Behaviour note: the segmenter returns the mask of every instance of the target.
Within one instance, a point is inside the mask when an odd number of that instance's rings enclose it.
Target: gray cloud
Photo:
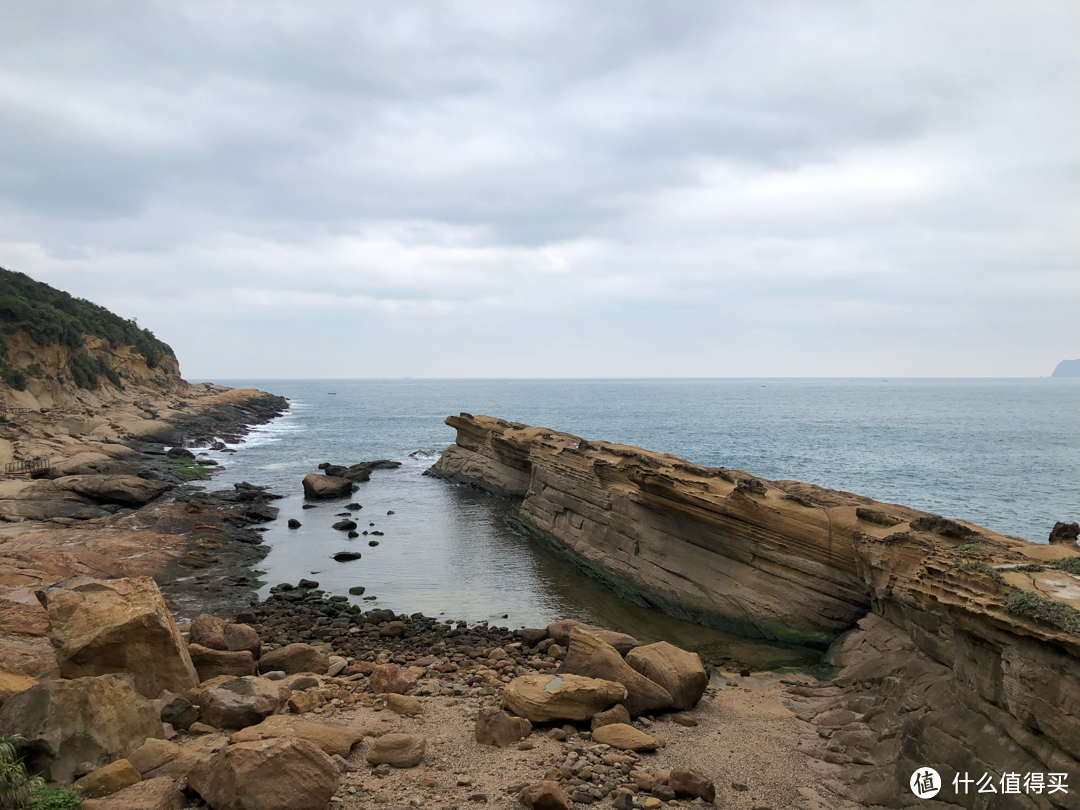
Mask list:
[[[1080,113],[1077,109],[1080,10],[1061,3],[398,3],[187,3],[28,4],[6,11],[0,46],[0,262],[137,318],[175,346],[190,376],[948,375],[1039,375],[1078,350],[1075,331]],[[322,352],[331,333],[351,348],[345,354]]]

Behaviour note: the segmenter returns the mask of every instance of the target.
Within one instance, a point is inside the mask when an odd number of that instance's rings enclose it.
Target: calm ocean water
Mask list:
[[[767,478],[801,480],[972,521],[1000,532],[1043,543],[1055,521],[1080,519],[1080,379],[745,380],[214,380],[235,387],[255,387],[290,398],[292,413],[252,434],[236,454],[212,454],[224,467],[214,478],[218,487],[242,480],[268,485],[284,495],[281,519],[264,535],[272,550],[262,566],[269,584],[314,575],[329,592],[343,593],[358,584],[379,599],[363,604],[510,626],[533,625],[568,616],[696,647],[716,659],[724,654],[759,665],[798,658],[802,651],[757,644],[674,621],[616,599],[538,543],[516,534],[504,521],[508,505],[493,497],[420,475],[455,435],[442,419],[463,410],[675,454],[696,463],[742,469]],[[368,547],[366,538],[351,541],[330,527],[340,503],[302,511],[301,478],[324,461],[346,464],[382,457],[404,462],[399,470],[375,472],[356,494],[361,527],[385,532],[378,547]],[[362,560],[336,564],[329,555],[346,548],[363,552]],[[304,523],[299,531],[284,528],[290,516]]]

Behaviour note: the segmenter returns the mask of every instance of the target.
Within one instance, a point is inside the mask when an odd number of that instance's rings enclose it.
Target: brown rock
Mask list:
[[[278,738],[231,745],[195,767],[188,776],[188,784],[215,810],[325,810],[339,785],[340,771],[334,760],[309,741],[293,738]]]
[[[532,730],[532,725],[529,720],[519,717],[512,716],[498,708],[490,707],[481,709],[478,714],[475,727],[475,738],[479,744],[503,748],[528,736]]]
[[[672,697],[668,691],[635,670],[625,662],[615,649],[590,632],[575,627],[570,630],[571,641],[567,657],[560,668],[560,672],[621,683],[627,689],[627,697],[623,702],[632,717],[670,707],[672,703]]]
[[[421,714],[424,709],[420,700],[414,697],[393,693],[388,693],[386,697],[386,703],[388,708],[396,714],[404,716],[413,716]]]
[[[71,789],[89,798],[98,798],[110,795],[122,789],[141,781],[142,777],[127,759],[119,759],[111,763],[95,770],[71,784]]]
[[[523,643],[530,646],[534,646],[548,637],[548,632],[546,628],[524,628],[519,631],[519,635]]]
[[[281,708],[285,701],[284,692],[278,683],[257,677],[245,676],[224,679],[201,690],[198,696],[201,717],[204,723],[219,729],[239,729],[258,724]]]
[[[231,651],[207,648],[197,644],[189,644],[188,649],[189,655],[198,675],[199,681],[203,682],[223,675],[236,677],[256,674],[256,666],[254,658],[249,651]]]
[[[246,728],[233,734],[230,738],[231,743],[247,742],[285,737],[294,737],[306,740],[314,744],[330,756],[338,755],[344,757],[348,757],[353,746],[364,737],[361,730],[351,727],[317,723],[286,715],[272,715],[257,725]]]
[[[547,635],[557,644],[565,649],[569,644],[571,630],[575,628],[586,630],[616,649],[621,656],[625,656],[631,649],[640,646],[641,642],[632,636],[627,634],[596,627],[574,620],[567,619],[550,624],[547,628]]]
[[[601,726],[621,723],[624,724],[631,724],[631,718],[625,706],[620,703],[610,709],[596,714],[591,718],[591,727],[594,731]]]
[[[640,674],[667,690],[672,699],[672,706],[684,710],[692,709],[702,697],[708,685],[708,677],[698,655],[662,641],[633,649],[626,656],[626,663]]]
[[[321,689],[312,689],[291,696],[287,702],[289,709],[295,714],[306,714],[323,705],[327,702],[327,698]]]
[[[125,756],[151,737],[161,738],[163,731],[156,706],[138,694],[131,676],[114,674],[68,680],[44,681],[8,699],[0,709],[0,727],[4,734],[19,734],[27,740],[27,771],[41,774],[50,782],[70,783],[77,768],[84,762],[96,768]]]
[[[166,692],[157,699],[156,704],[159,710],[162,722],[169,724],[178,730],[188,730],[198,719],[200,710],[184,697],[170,692]]]
[[[189,632],[189,644],[197,645],[214,650],[229,650],[224,633],[224,628],[228,622],[224,619],[210,614],[200,614],[192,620]]]
[[[159,777],[140,782],[102,799],[86,799],[80,806],[80,810],[181,810],[189,805],[176,782],[169,778]]]
[[[81,475],[65,476],[54,480],[50,489],[74,492],[102,503],[109,503],[130,506],[141,506],[156,498],[173,487],[165,482],[147,480],[134,475]]]
[[[370,676],[369,685],[372,691],[377,694],[385,694],[392,693],[403,694],[416,680],[416,676],[407,669],[391,663],[376,666]]]
[[[180,752],[180,746],[168,740],[151,738],[128,756],[127,760],[140,775],[144,775],[174,759]]]
[[[227,623],[223,631],[227,649],[231,651],[249,651],[255,659],[259,659],[261,654],[261,640],[257,632],[250,625],[235,623]]]
[[[606,744],[618,749],[638,752],[653,751],[659,747],[659,741],[628,724],[617,723],[602,726],[594,730],[592,736],[596,743]]]
[[[613,704],[625,700],[627,692],[623,685],[609,681],[573,675],[536,674],[518,677],[506,686],[503,695],[503,705],[519,716],[538,724],[559,720],[584,721]]]
[[[35,685],[37,681],[36,679],[28,676],[16,673],[12,673],[0,670],[0,706],[8,698]]]
[[[140,694],[154,700],[163,690],[181,692],[197,685],[198,677],[177,628],[153,579],[149,577],[91,580],[79,577],[37,592],[37,597],[48,613],[51,629],[49,637],[56,654],[61,676],[68,679],[113,673],[125,673],[131,675]]]
[[[1068,524],[1061,522],[1056,522],[1049,536],[1048,542],[1055,545],[1076,546],[1080,537],[1080,523],[1075,522]]]
[[[707,802],[713,802],[716,792],[713,782],[704,774],[698,771],[686,768],[676,768],[671,770],[668,780],[668,784],[678,796],[688,796],[692,798],[700,798]]]
[[[351,496],[353,489],[353,482],[347,479],[334,476],[315,474],[309,474],[302,480],[305,498],[312,499],[327,499]]]
[[[375,739],[370,744],[366,757],[366,761],[373,766],[387,764],[395,768],[411,768],[419,764],[422,759],[426,749],[426,739],[419,735],[403,733],[391,733]]]
[[[568,810],[570,806],[568,798],[556,781],[546,780],[524,788],[519,797],[520,803],[530,810]]]
[[[312,673],[324,676],[329,666],[329,656],[325,653],[308,644],[302,643],[292,643],[281,648],[264,654],[259,662],[260,670],[264,672],[282,671],[289,675],[301,673]]]

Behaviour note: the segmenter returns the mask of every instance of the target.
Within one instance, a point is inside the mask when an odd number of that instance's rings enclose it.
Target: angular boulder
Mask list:
[[[387,694],[391,693],[402,694],[417,680],[416,676],[406,668],[392,663],[375,666],[370,676],[369,685],[374,694]]]
[[[571,630],[577,628],[588,631],[616,649],[620,655],[624,656],[633,648],[640,646],[641,642],[632,636],[626,634],[595,627],[575,620],[566,619],[550,624],[547,628],[547,636],[560,646],[566,648],[570,641]]]
[[[230,742],[235,743],[290,737],[306,740],[314,744],[330,756],[337,755],[348,757],[353,746],[363,738],[363,732],[358,728],[317,723],[286,715],[272,715],[257,725],[251,726],[235,733],[230,738]]]
[[[188,785],[215,810],[325,810],[339,786],[340,772],[337,763],[315,745],[305,740],[293,738],[277,738],[230,745],[209,759],[195,766],[188,776]]]
[[[659,741],[647,734],[627,724],[617,723],[600,726],[592,732],[593,742],[609,745],[614,748],[636,752],[653,751],[659,747]]]
[[[84,762],[96,768],[125,756],[143,744],[146,738],[163,738],[163,729],[156,706],[138,693],[131,676],[111,674],[77,679],[44,681],[8,699],[0,709],[0,727],[4,734],[19,734],[27,740],[27,771],[42,774],[48,781],[69,783],[76,771]]]
[[[185,731],[199,719],[199,709],[185,698],[174,693],[165,692],[157,699],[156,704],[160,713],[161,721],[169,724],[179,731]]]
[[[502,748],[510,745],[528,736],[533,729],[530,720],[510,715],[498,708],[489,707],[479,710],[475,726],[475,739],[480,744]]]
[[[426,749],[426,739],[421,735],[402,733],[390,733],[374,739],[370,744],[366,756],[366,761],[373,766],[387,764],[395,768],[411,768],[419,764],[422,759]]]
[[[199,691],[198,700],[202,722],[219,729],[240,729],[259,724],[266,718],[281,709],[285,702],[288,693],[277,682],[258,677],[246,676],[223,679]]]
[[[70,679],[114,673],[130,674],[140,695],[156,699],[162,691],[181,692],[198,685],[198,676],[174,621],[153,579],[149,577],[92,580],[80,577],[37,591],[36,596],[48,613],[51,626],[49,637],[55,652],[61,676]]]
[[[701,798],[706,802],[713,802],[716,792],[713,782],[704,774],[695,770],[680,767],[671,770],[668,779],[668,785],[681,797]]]
[[[591,719],[591,729],[594,731],[601,726],[620,723],[627,724],[631,724],[631,718],[626,708],[622,704],[618,704],[610,709],[596,714]]]
[[[568,810],[570,806],[569,800],[557,781],[546,780],[526,787],[519,795],[519,800],[521,804],[530,810]]]
[[[140,782],[102,799],[85,799],[80,806],[80,810],[181,810],[189,805],[181,790],[179,785],[170,778],[160,777]]]
[[[625,662],[636,671],[668,691],[672,699],[672,706],[682,710],[691,710],[702,697],[708,685],[708,676],[697,654],[683,650],[665,641],[634,648],[626,655]]]
[[[260,669],[264,672],[281,671],[289,675],[304,673],[325,674],[329,666],[329,655],[308,644],[302,643],[292,643],[283,647],[264,654],[260,660]]]
[[[168,740],[152,738],[126,757],[128,761],[139,774],[144,775],[160,767],[178,756],[181,748],[175,743]]]
[[[128,759],[119,759],[93,771],[72,783],[71,789],[88,798],[98,798],[110,795],[143,780],[141,776]]]
[[[249,651],[255,659],[259,659],[261,654],[261,640],[257,632],[250,625],[230,622],[224,626],[223,631],[227,650],[232,651]]]
[[[617,682],[626,687],[627,697],[623,702],[632,717],[672,707],[672,698],[669,692],[629,666],[614,648],[591,632],[575,627],[570,630],[570,645],[567,655],[558,672]]]
[[[190,644],[198,645],[213,650],[228,650],[223,629],[227,623],[226,619],[210,614],[199,614],[191,621],[188,640]]]
[[[503,705],[515,714],[537,724],[560,720],[584,721],[614,704],[626,699],[627,691],[621,684],[610,681],[572,675],[535,674],[517,677],[506,686],[502,699]]]
[[[311,499],[330,499],[350,496],[353,490],[353,482],[345,478],[327,475],[309,474],[302,480],[305,497]]]
[[[198,644],[189,644],[188,652],[197,673],[200,683],[222,675],[235,676],[256,675],[256,660],[249,651],[232,651],[206,648]]]

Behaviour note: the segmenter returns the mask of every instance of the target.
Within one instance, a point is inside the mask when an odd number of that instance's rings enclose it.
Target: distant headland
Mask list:
[[[1059,363],[1051,375],[1053,377],[1080,377],[1080,358],[1073,360],[1064,360]]]

